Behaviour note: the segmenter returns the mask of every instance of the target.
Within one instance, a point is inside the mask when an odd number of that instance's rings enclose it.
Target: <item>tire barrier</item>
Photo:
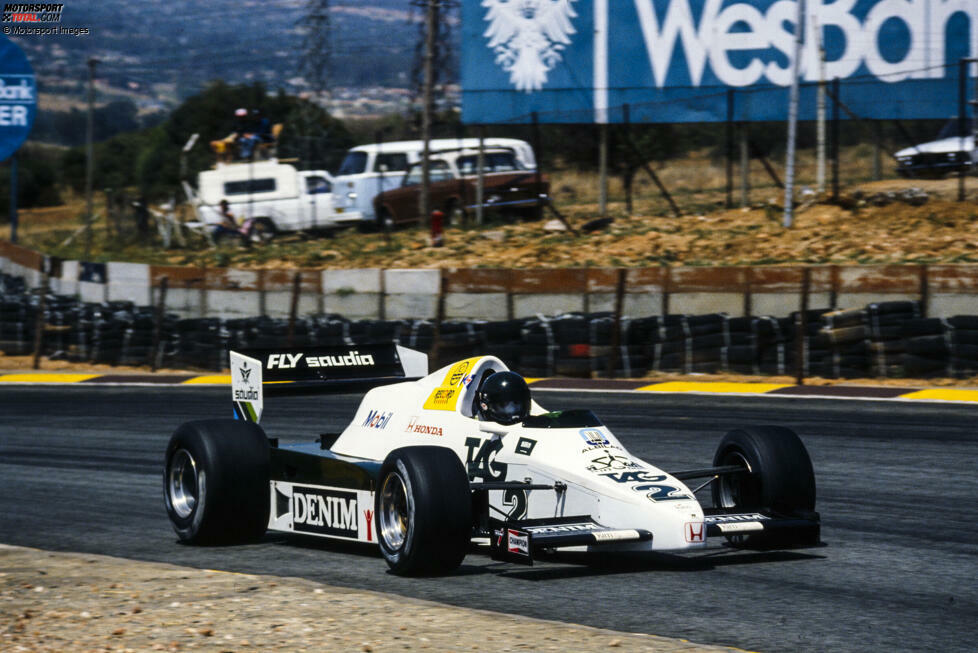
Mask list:
[[[278,348],[315,345],[342,346],[392,342],[430,353],[432,370],[464,357],[491,354],[528,376],[624,377],[642,377],[651,372],[732,373],[747,375],[796,375],[799,355],[804,376],[831,378],[906,377],[969,377],[978,374],[978,316],[961,315],[945,318],[923,318],[918,301],[880,302],[846,310],[810,309],[805,314],[805,329],[798,344],[800,313],[787,316],[731,317],[723,313],[622,318],[617,322],[610,312],[574,313],[499,321],[469,320],[351,320],[336,314],[311,315],[294,320],[267,317],[181,319],[171,313],[163,315],[156,335],[156,309],[127,302],[83,303],[74,298],[49,294],[44,301],[42,354],[52,359],[137,366],[155,362],[158,367],[224,370],[229,348]],[[40,297],[28,291],[22,279],[0,273],[0,351],[10,355],[33,354]]]

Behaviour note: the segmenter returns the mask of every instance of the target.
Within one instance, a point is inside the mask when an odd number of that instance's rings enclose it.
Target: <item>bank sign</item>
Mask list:
[[[7,159],[16,151],[27,137],[34,122],[37,96],[35,79],[31,66],[20,48],[12,43],[4,36],[0,35],[0,161]]]
[[[462,72],[463,120],[468,123],[528,122],[535,111],[542,122],[622,122],[626,105],[634,122],[707,122],[727,119],[728,90],[734,90],[735,120],[783,120],[787,112],[787,87],[791,84],[798,7],[795,0],[473,0],[462,3],[463,33]],[[843,103],[860,116],[874,118],[946,118],[957,112],[959,59],[978,56],[978,0],[807,0],[802,28],[804,43],[800,64],[802,82],[802,120],[814,116],[814,84],[820,78],[841,80]],[[819,42],[825,50],[825,64],[820,63]]]

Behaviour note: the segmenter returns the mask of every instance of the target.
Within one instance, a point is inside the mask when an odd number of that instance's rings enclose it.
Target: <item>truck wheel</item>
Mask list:
[[[394,230],[395,226],[395,222],[393,216],[387,208],[381,208],[377,214],[375,220],[376,229],[381,232],[390,232]]]
[[[190,422],[181,425],[171,437],[166,451],[164,473],[164,502],[171,523],[181,541],[194,544],[227,544],[255,540],[263,535],[267,527],[269,511],[269,442],[264,432],[258,425],[243,421],[215,419]]]
[[[777,426],[754,426],[730,431],[721,440],[714,458],[714,466],[740,465],[746,470],[741,473],[722,475],[712,487],[714,507],[734,512],[769,510],[784,516],[810,516],[815,506],[816,491],[814,473],[808,452],[796,433],[790,429]],[[746,537],[734,536],[727,539],[737,545],[753,545],[774,543],[771,538],[759,534]]]
[[[375,497],[376,529],[381,552],[392,572],[399,575],[436,575],[451,572],[460,565],[467,551],[472,533],[471,497],[467,475],[457,455],[450,449],[442,447],[420,446],[397,449],[389,454],[381,467],[379,485]]]
[[[273,239],[276,235],[278,230],[273,221],[269,218],[258,218],[251,224],[248,235],[251,242],[260,243],[264,243]]]

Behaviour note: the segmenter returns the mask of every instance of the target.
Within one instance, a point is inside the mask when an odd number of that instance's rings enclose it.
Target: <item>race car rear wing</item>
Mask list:
[[[233,401],[235,418],[258,423],[262,416],[264,394],[282,396],[312,394],[362,392],[374,387],[422,378],[428,373],[427,354],[394,344],[332,347],[312,347],[281,349],[249,349],[229,352]]]

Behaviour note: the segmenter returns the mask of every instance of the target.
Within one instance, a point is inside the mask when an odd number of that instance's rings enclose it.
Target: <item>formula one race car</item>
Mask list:
[[[493,356],[471,357],[427,375],[427,356],[397,345],[230,352],[235,418],[184,423],[171,437],[164,462],[165,506],[180,540],[191,543],[226,543],[258,539],[268,530],[375,543],[394,574],[444,574],[457,568],[473,544],[487,544],[494,558],[530,564],[540,551],[571,549],[589,551],[685,551],[705,547],[708,538],[721,537],[738,546],[778,547],[818,544],[820,532],[812,464],[798,435],[786,428],[762,426],[732,430],[721,440],[711,467],[668,473],[631,455],[591,411],[578,409],[549,413],[532,400],[526,382]],[[351,423],[340,434],[324,434],[309,444],[281,445],[259,426],[265,395],[355,391],[368,389]],[[693,493],[712,484],[713,507],[703,507]],[[684,481],[706,479],[693,491]]]

